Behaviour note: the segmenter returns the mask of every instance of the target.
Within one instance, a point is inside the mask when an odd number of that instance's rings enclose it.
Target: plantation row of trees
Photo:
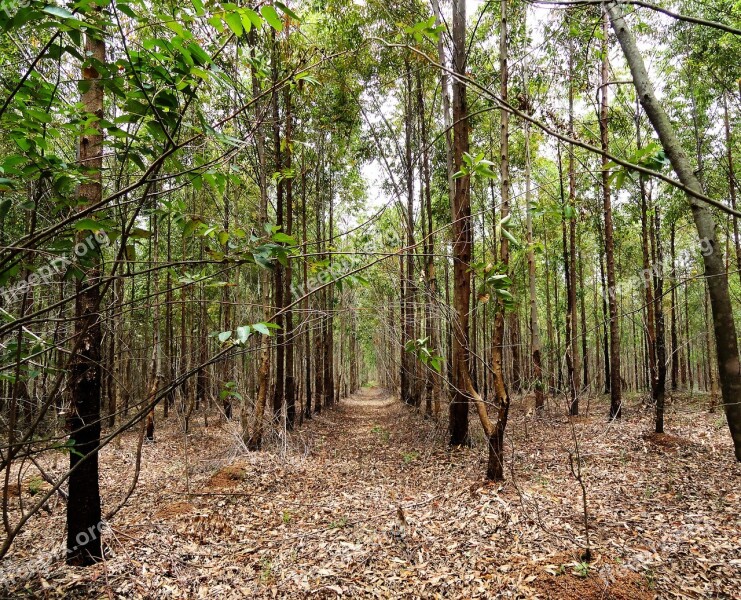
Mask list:
[[[730,0],[668,2],[659,7],[642,2],[486,2],[467,15],[465,2],[314,2],[298,4],[87,0],[75,3],[8,5],[0,15],[3,37],[0,176],[0,380],[4,537],[0,557],[52,493],[67,498],[69,563],[89,565],[102,557],[99,535],[80,545],[79,535],[114,515],[134,490],[139,462],[129,492],[100,503],[98,451],[128,429],[140,427],[139,450],[163,420],[176,421],[186,434],[199,417],[240,422],[244,450],[259,450],[370,381],[398,391],[402,401],[447,424],[451,446],[471,444],[469,417],[473,407],[488,441],[487,479],[503,479],[505,436],[511,400],[524,396],[538,415],[547,410],[578,416],[595,396],[610,394],[609,420],[619,419],[628,395],[640,393],[654,412],[656,432],[664,431],[666,398],[700,395],[711,411],[721,404],[741,460],[741,387],[736,330],[741,277],[735,168],[741,110],[738,7]],[[52,485],[33,506],[10,509],[11,486],[32,464]],[[59,451],[69,454],[69,469],[52,473],[43,459]]]

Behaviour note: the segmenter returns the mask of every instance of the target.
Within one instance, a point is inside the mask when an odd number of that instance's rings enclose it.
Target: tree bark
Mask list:
[[[243,404],[241,417],[243,436],[247,448],[252,451],[260,450],[262,444],[264,413],[266,408],[270,373],[270,360],[271,356],[269,338],[261,335],[260,346],[257,392],[252,427],[249,427],[249,413]],[[260,196],[260,222],[263,227],[267,222],[267,212],[268,202],[266,168],[265,141],[265,133],[260,123],[262,116],[258,107],[255,107],[255,118],[258,122],[255,133],[255,144],[257,155],[257,178]],[[261,302],[264,318],[268,318],[270,306],[269,272],[265,269],[260,269],[259,277]],[[251,70],[252,88],[253,99],[259,98],[262,92],[259,78],[253,65]],[[254,59],[255,53],[255,29],[250,32],[248,39],[251,47],[251,53]]]
[[[452,396],[450,406],[449,422],[450,446],[469,445],[468,421],[469,401],[465,384],[469,366],[469,309],[471,290],[470,264],[473,245],[470,202],[470,174],[454,179],[454,193],[452,205],[454,307],[456,315],[452,327]],[[469,125],[465,84],[459,78],[454,78],[452,83],[453,97],[453,168],[457,171],[461,169],[463,155],[469,151]],[[466,11],[465,0],[453,0],[453,71],[465,77],[466,69]]]
[[[620,341],[620,326],[618,318],[616,279],[615,269],[611,195],[609,172],[607,168],[608,157],[602,156],[602,175],[605,249],[607,278],[607,298],[610,321],[610,404],[609,419],[616,419],[622,417],[622,399]],[[608,122],[609,106],[608,87],[609,77],[607,43],[607,15],[605,15],[603,26],[601,85],[601,104],[600,117],[601,147],[604,152],[609,152],[609,137]]]
[[[99,484],[99,457],[97,449],[100,442],[101,426],[101,357],[102,335],[100,308],[101,299],[99,283],[100,275],[99,249],[93,240],[93,247],[86,254],[86,265],[81,266],[86,276],[76,281],[74,337],[77,350],[71,359],[70,380],[72,407],[68,418],[70,475],[66,518],[67,526],[67,565],[90,566],[103,558],[100,531],[102,517]],[[82,78],[88,86],[81,99],[85,112],[95,116],[87,125],[88,133],[80,138],[78,146],[78,162],[87,167],[88,180],[78,186],[78,195],[84,202],[81,207],[98,204],[102,199],[103,136],[100,122],[104,115],[104,90],[95,64],[106,64],[106,49],[102,31],[90,29],[85,35],[85,55],[88,59],[82,69]],[[86,240],[95,239],[92,231],[81,231],[77,236],[78,244],[86,244]],[[101,15],[100,9],[95,9],[96,14]]]
[[[487,427],[488,419],[482,419],[487,412],[485,407],[478,401],[479,415],[488,437],[488,457],[486,479],[493,481],[500,481],[504,479],[504,434],[507,422],[510,403],[509,392],[505,381],[502,361],[504,334],[505,304],[499,297],[497,301],[492,339],[492,378],[497,414],[496,422]],[[500,187],[501,199],[500,222],[505,221],[510,213],[509,130],[509,112],[502,110],[500,114]],[[507,37],[508,11],[508,0],[501,0],[500,25],[500,96],[505,103],[508,98],[508,41]],[[500,263],[505,271],[509,272],[509,240],[502,234],[500,241]]]

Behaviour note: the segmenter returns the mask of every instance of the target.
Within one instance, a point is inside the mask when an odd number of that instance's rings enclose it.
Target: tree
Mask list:
[[[678,178],[685,187],[693,218],[700,242],[706,250],[703,254],[707,287],[710,297],[724,410],[734,444],[736,459],[741,461],[741,405],[737,401],[741,394],[741,365],[738,353],[738,343],[722,250],[716,241],[715,221],[707,203],[697,196],[702,194],[702,187],[679,142],[664,109],[657,99],[634,37],[628,27],[620,7],[616,2],[608,2],[606,7],[611,23],[629,66],[638,97],[649,119]]]
[[[100,532],[102,522],[98,469],[101,426],[101,358],[102,336],[100,308],[101,303],[99,261],[95,232],[83,229],[77,237],[77,243],[84,249],[92,239],[93,252],[82,252],[81,268],[85,276],[76,281],[75,320],[75,347],[71,361],[70,382],[72,405],[68,420],[70,468],[69,487],[67,506],[67,563],[74,565],[89,565],[103,559]],[[97,65],[106,65],[106,51],[103,31],[94,29],[85,34],[85,52],[87,58],[82,68],[82,79],[86,84],[81,99],[85,112],[92,116],[90,128],[79,140],[78,150],[79,160],[87,169],[87,180],[78,187],[82,207],[95,206],[102,200],[103,139],[101,121],[104,117],[104,91]],[[95,16],[102,16],[102,11],[98,9]]]

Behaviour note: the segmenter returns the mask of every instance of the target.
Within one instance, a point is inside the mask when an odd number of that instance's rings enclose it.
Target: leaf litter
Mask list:
[[[0,568],[0,592],[4,597],[87,598],[494,598],[736,598],[741,585],[739,469],[720,417],[686,401],[668,406],[669,435],[650,434],[651,414],[637,402],[627,407],[622,422],[607,426],[603,399],[592,400],[591,413],[575,422],[586,485],[593,560],[585,563],[581,557],[585,542],[580,488],[568,469],[572,424],[553,407],[543,419],[534,419],[526,398],[514,402],[508,435],[507,482],[494,485],[482,481],[486,459],[480,434],[475,434],[473,448],[447,450],[444,424],[427,420],[378,389],[366,389],[306,423],[288,437],[276,435],[272,445],[259,453],[241,452],[236,423],[218,422],[185,437],[174,421],[159,426],[156,443],[144,445],[141,480],[133,496],[104,532],[105,562],[84,570],[63,564],[64,506],[59,498],[50,501],[50,512],[34,515]],[[133,473],[136,431],[101,452],[101,486],[107,509],[119,501]],[[13,575],[32,560],[43,566],[23,576]],[[9,501],[15,510],[26,489]]]

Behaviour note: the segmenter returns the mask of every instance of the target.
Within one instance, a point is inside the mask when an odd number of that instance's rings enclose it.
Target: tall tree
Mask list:
[[[609,310],[610,334],[610,408],[609,415],[610,419],[616,419],[622,417],[622,387],[620,361],[620,325],[618,316],[617,293],[617,283],[615,267],[614,235],[612,210],[610,177],[608,166],[609,159],[603,154],[602,161],[602,179],[605,257],[607,281],[607,302]],[[599,120],[601,145],[603,152],[609,152],[609,70],[607,38],[607,14],[605,14],[603,24],[600,99],[600,116]]]
[[[705,250],[703,256],[706,283],[711,303],[723,404],[729,428],[734,444],[736,460],[741,461],[741,404],[737,401],[741,394],[741,365],[738,352],[738,342],[726,271],[721,247],[717,244],[715,220],[707,202],[697,197],[703,193],[703,189],[678,139],[663,107],[656,97],[652,84],[636,42],[624,18],[622,9],[617,2],[607,2],[606,7],[610,20],[631,72],[636,92],[649,120],[657,134],[679,180],[688,190],[687,195],[700,242]]]
[[[454,180],[454,192],[451,210],[453,241],[453,290],[455,314],[452,335],[452,395],[450,405],[449,426],[450,442],[452,446],[469,444],[468,422],[469,397],[466,391],[470,357],[469,346],[469,321],[471,286],[470,264],[472,256],[473,238],[471,219],[470,192],[470,174],[464,173]],[[467,46],[466,33],[466,0],[453,0],[453,24],[452,28],[453,62],[452,101],[453,135],[453,168],[457,173],[461,170],[464,155],[468,154],[470,148],[468,112],[465,83]]]
[[[99,448],[101,429],[101,357],[102,343],[100,276],[100,261],[97,249],[83,255],[81,267],[86,277],[76,280],[75,311],[75,347],[70,368],[70,387],[72,406],[67,422],[70,435],[69,460],[70,474],[67,507],[67,563],[73,565],[90,565],[102,559],[102,546],[100,536],[101,518],[101,502],[99,486]],[[81,137],[78,144],[78,160],[86,169],[86,181],[77,188],[81,209],[99,204],[103,196],[102,180],[103,148],[102,120],[104,116],[104,89],[97,66],[106,64],[105,29],[89,29],[85,36],[85,61],[82,67],[82,79],[85,84],[81,99],[84,110],[90,117],[87,130]],[[82,230],[77,237],[78,243],[84,246],[95,238],[94,232]],[[99,7],[94,14],[102,20],[103,12]]]

